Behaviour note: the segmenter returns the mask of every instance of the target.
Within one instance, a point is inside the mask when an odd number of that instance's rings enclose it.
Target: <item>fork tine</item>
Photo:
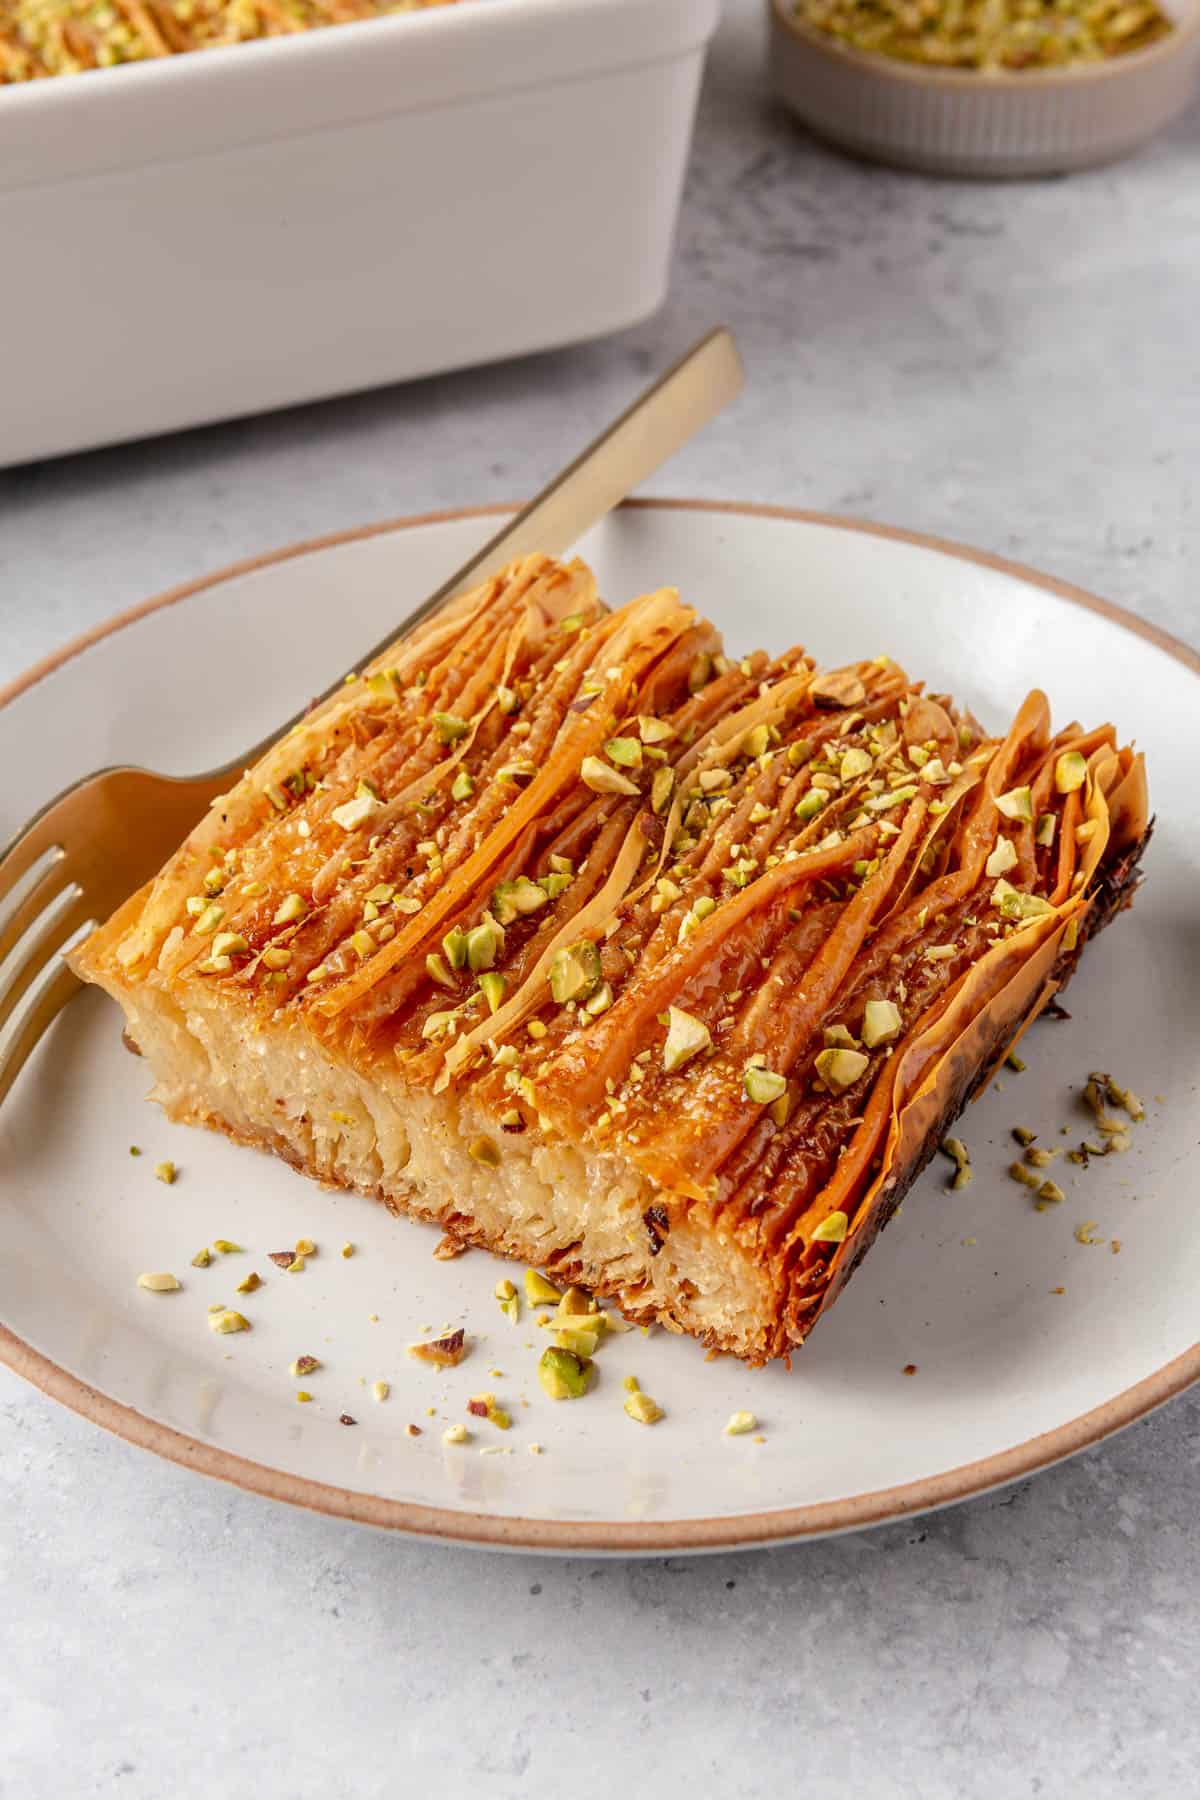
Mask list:
[[[81,985],[70,969],[64,963],[38,994],[22,1020],[18,1029],[0,1054],[0,1104],[2,1104],[24,1063],[57,1014]]]
[[[0,928],[0,967],[12,952],[20,940],[68,884],[65,853],[60,850],[54,860]],[[6,866],[0,866],[0,881],[6,873]]]
[[[62,851],[58,839],[61,823],[59,803],[64,796],[59,796],[59,801],[53,802],[32,820],[16,838],[0,849],[0,902],[48,850],[57,849],[61,859]]]
[[[0,1032],[22,997],[52,958],[87,920],[91,910],[87,895],[77,889],[68,904],[55,910],[33,939],[28,951],[24,953],[11,981],[0,992]]]

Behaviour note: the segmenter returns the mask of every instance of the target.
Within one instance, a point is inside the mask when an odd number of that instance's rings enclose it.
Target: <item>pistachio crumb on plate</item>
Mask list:
[[[251,1330],[250,1322],[239,1311],[224,1307],[209,1313],[209,1328],[219,1334],[224,1335]]]

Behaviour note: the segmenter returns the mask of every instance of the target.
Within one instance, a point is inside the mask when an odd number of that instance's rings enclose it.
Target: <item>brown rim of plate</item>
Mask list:
[[[983,73],[966,69],[946,69],[908,62],[876,52],[860,50],[846,45],[798,17],[789,8],[789,0],[767,0],[778,23],[809,48],[870,73],[905,83],[960,93],[983,85],[989,94],[1066,89],[1080,83],[1110,80],[1183,51],[1200,30],[1200,7],[1189,6],[1183,16],[1173,19],[1173,30],[1144,49],[1130,52],[1093,63],[1080,63],[1069,67]]]
[[[1137,1421],[1200,1379],[1200,1342],[1110,1400],[1053,1429],[985,1458],[910,1483],[827,1502],[746,1514],[652,1522],[545,1520],[432,1507],[346,1489],[263,1465],[187,1435],[108,1396],[48,1358],[0,1324],[0,1361],[53,1399],[121,1438],[188,1468],[258,1494],[327,1515],[432,1540],[544,1552],[656,1554],[755,1547],[863,1528],[954,1504],[1043,1469]],[[624,502],[631,508],[721,513],[822,525],[911,544],[1004,573],[1104,617],[1157,646],[1200,677],[1200,653],[1114,604],[1015,562],[926,534],[828,514],[761,504],[681,499],[649,499]],[[153,612],[268,564],[387,532],[511,512],[512,506],[494,505],[428,513],[329,534],[238,562],[134,606],[73,640],[0,690],[1,707],[93,644]]]

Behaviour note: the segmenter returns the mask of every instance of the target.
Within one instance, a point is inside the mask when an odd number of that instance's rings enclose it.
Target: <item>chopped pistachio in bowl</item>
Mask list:
[[[929,67],[968,69],[984,73],[1052,68],[1098,62],[1145,48],[1174,30],[1174,21],[1155,0],[795,0],[794,16],[844,46]]]
[[[1018,176],[1065,172],[1115,159],[1139,146],[1181,112],[1194,95],[1200,58],[1200,0],[991,0],[768,0],[772,84],[776,93],[813,132],[861,157],[937,173],[972,176]]]

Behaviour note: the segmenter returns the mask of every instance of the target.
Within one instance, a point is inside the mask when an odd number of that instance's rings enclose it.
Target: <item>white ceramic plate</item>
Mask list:
[[[1101,604],[1047,580],[948,547],[842,522],[737,509],[653,504],[623,509],[583,545],[611,602],[667,581],[720,622],[733,650],[802,641],[826,660],[886,649],[988,718],[1012,710],[1032,677],[1050,689],[1059,719],[1112,717],[1147,750],[1158,825],[1138,905],[1090,950],[1069,996],[1072,1021],[1040,1024],[1022,1046],[1029,1071],[1002,1077],[961,1126],[974,1156],[974,1185],[947,1192],[945,1165],[929,1171],[791,1372],[707,1361],[692,1341],[633,1332],[602,1351],[600,1384],[584,1403],[553,1405],[535,1378],[536,1330],[501,1319],[491,1289],[506,1267],[481,1253],[435,1262],[435,1233],[354,1196],[328,1194],[268,1159],[166,1122],[143,1104],[146,1070],[121,1048],[117,1012],[94,993],[72,1003],[0,1112],[0,1356],[58,1398],[126,1437],[216,1476],[331,1513],[437,1537],[545,1549],[665,1551],[760,1543],[864,1525],[963,1497],[1042,1466],[1141,1415],[1200,1375],[1195,1296],[1200,1289],[1200,1222],[1194,1202],[1200,1058],[1200,942],[1193,772],[1200,758],[1200,659]],[[20,685],[0,712],[0,839],[40,802],[87,767],[128,758],[177,772],[212,764],[286,715],[469,553],[486,528],[477,514],[418,521],[265,559],[151,604]],[[1041,1215],[1005,1173],[1017,1122],[1062,1145],[1085,1134],[1077,1088],[1092,1067],[1108,1067],[1149,1102],[1132,1151],[1083,1170],[1057,1163],[1067,1203]],[[478,1346],[460,1369],[437,1377],[405,1356],[407,1342],[443,1322],[466,1323]],[[441,1433],[479,1389],[494,1389],[516,1420],[508,1435],[481,1423],[468,1446],[444,1447]],[[254,1267],[268,1284],[241,1304],[254,1330],[224,1339],[206,1329],[206,1311]],[[668,1416],[651,1430],[624,1417],[620,1378],[634,1371]],[[306,1234],[321,1248],[302,1276],[280,1273],[266,1256]],[[322,1359],[311,1406],[297,1406],[287,1364],[305,1351]],[[176,1271],[184,1291],[159,1297],[134,1285],[142,1269]],[[218,1236],[247,1248],[195,1271],[191,1255]],[[755,1410],[763,1439],[722,1435],[730,1412]],[[180,1165],[172,1188],[153,1179],[163,1157]],[[1086,1219],[1105,1244],[1085,1248],[1073,1234]],[[392,1383],[386,1403],[371,1399],[375,1379]]]

